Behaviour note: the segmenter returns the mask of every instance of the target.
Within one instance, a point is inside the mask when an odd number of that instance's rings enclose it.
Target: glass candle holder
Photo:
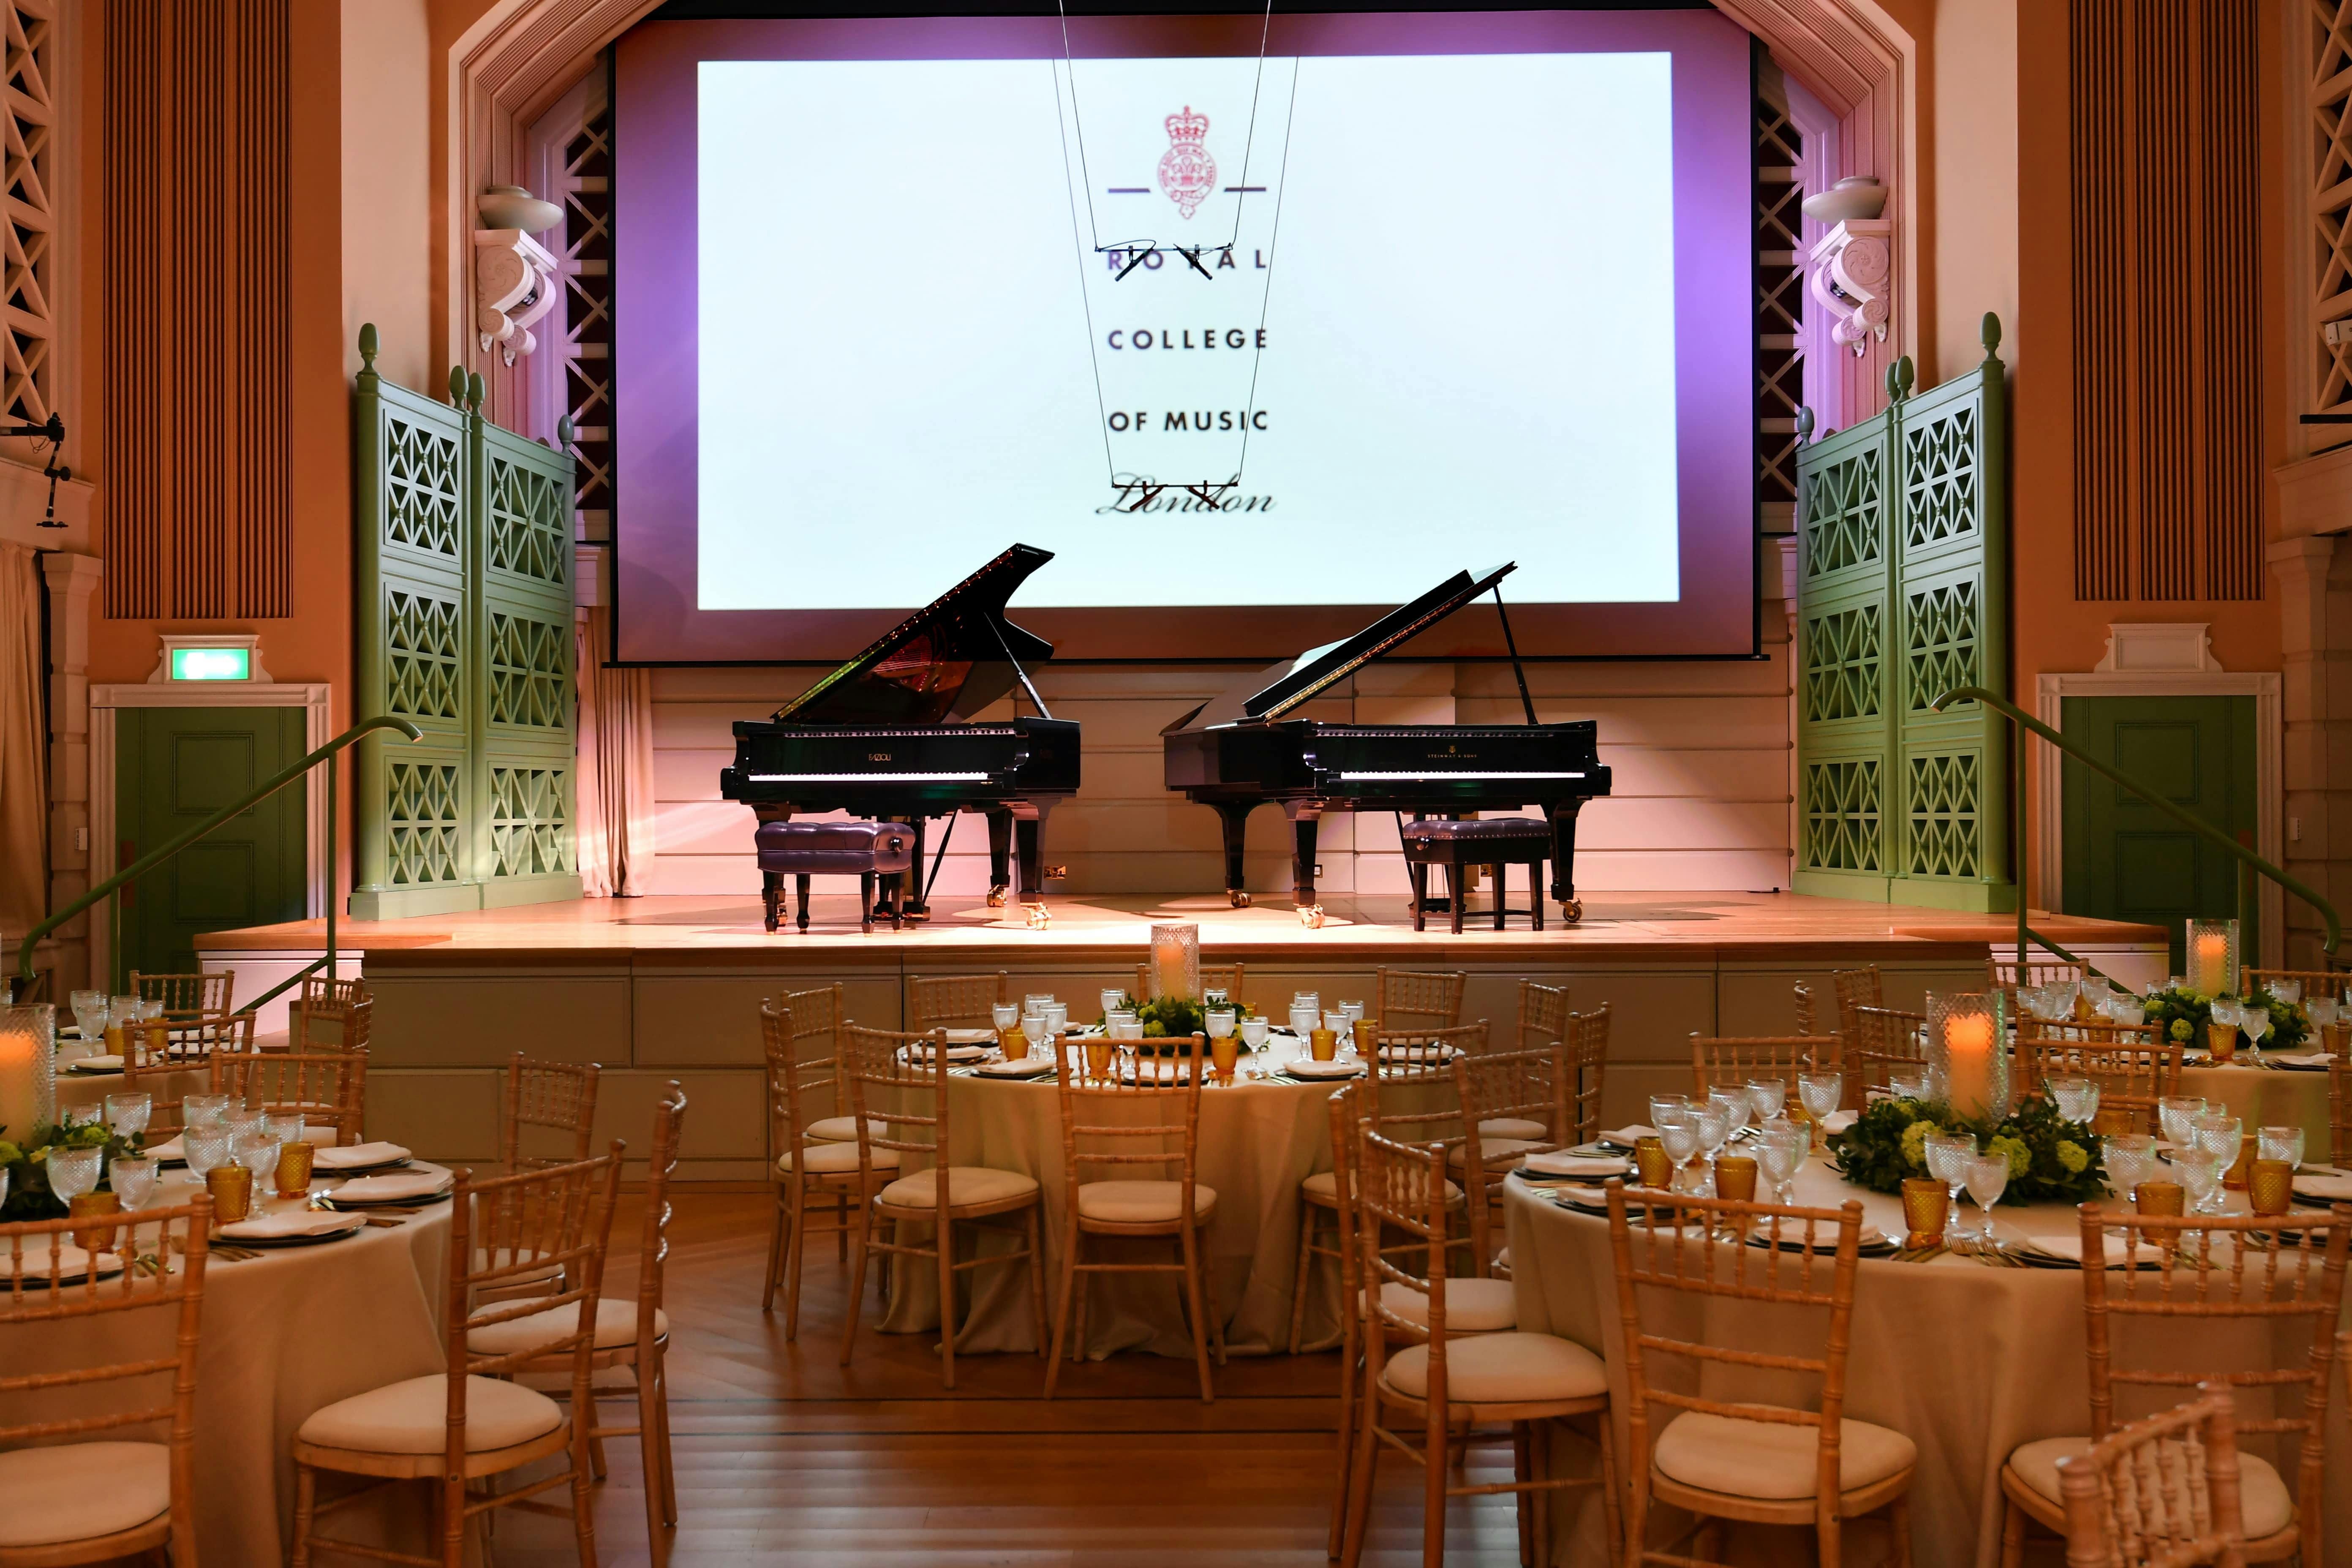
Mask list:
[[[224,1225],[236,1223],[247,1217],[251,1208],[252,1173],[240,1163],[230,1163],[215,1166],[205,1173],[205,1185],[214,1204],[214,1216],[216,1223]]]
[[[1741,1202],[1753,1202],[1756,1196],[1758,1179],[1758,1163],[1753,1157],[1723,1155],[1716,1159],[1713,1165],[1717,1197]]]
[[[1996,1120],[2007,1114],[2010,1107],[2010,1067],[1996,1014],[1988,996],[1975,993],[1930,993],[1927,999],[1927,1054],[1931,1078],[1955,1112],[1969,1121]]]
[[[2185,923],[2186,983],[2189,990],[2207,997],[2233,994],[2237,989],[2240,952],[2239,922],[2235,920],[2211,921],[2190,918]]]
[[[2288,1210],[2292,1200],[2294,1166],[2284,1160],[2257,1159],[2252,1163],[2247,1185],[2251,1207],[2255,1214],[2269,1215],[2284,1215]]]
[[[1189,999],[1200,994],[1199,927],[1192,922],[1155,922],[1150,926],[1148,973],[1153,998],[1167,996]]]
[[[1934,1177],[1904,1179],[1902,1185],[1902,1204],[1907,1233],[1905,1247],[1914,1250],[1942,1245],[1949,1219],[1950,1194],[1946,1183]]]
[[[1634,1157],[1641,1184],[1646,1188],[1664,1190],[1668,1187],[1672,1177],[1672,1163],[1665,1151],[1661,1138],[1656,1136],[1641,1136],[1635,1142]]]
[[[55,1092],[56,1037],[53,1005],[0,1007],[0,1136],[21,1145],[31,1143],[35,1127],[55,1124],[57,1117]]]

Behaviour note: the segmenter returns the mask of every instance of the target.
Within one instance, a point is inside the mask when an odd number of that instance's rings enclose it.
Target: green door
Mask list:
[[[2173,973],[2182,970],[2184,918],[2226,918],[2236,915],[2236,865],[2229,857],[2131,795],[2084,768],[2068,764],[2063,773],[2063,910],[2068,913],[2161,925],[2169,934]],[[2067,738],[2102,761],[2252,847],[2258,822],[2254,697],[2065,698],[2060,727]]]
[[[123,891],[117,972],[195,973],[194,938],[203,932],[304,918],[307,886],[305,789],[297,782],[199,840]],[[278,707],[125,710],[118,711],[117,812],[118,867],[165,842],[232,802],[305,754],[302,710]]]

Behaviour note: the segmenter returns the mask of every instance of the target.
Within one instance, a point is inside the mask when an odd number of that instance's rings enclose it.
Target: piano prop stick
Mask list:
[[[1574,822],[1584,801],[1611,792],[1611,770],[1598,762],[1594,722],[1537,723],[1514,643],[1507,642],[1528,721],[1525,725],[1357,725],[1294,717],[1296,710],[1485,593],[1493,592],[1516,563],[1505,563],[1478,574],[1463,571],[1347,638],[1253,674],[1162,730],[1165,785],[1218,811],[1223,823],[1226,888],[1234,908],[1250,903],[1243,884],[1246,817],[1258,805],[1279,804],[1292,824],[1295,903],[1305,925],[1323,924],[1315,882],[1318,824],[1324,812],[1394,811],[1426,819],[1457,819],[1470,813],[1536,808],[1542,814],[1503,837],[1515,840],[1529,832],[1549,836],[1551,894],[1570,923],[1582,916],[1573,882]]]
[[[1077,793],[1080,776],[1080,726],[1046,713],[1024,666],[1050,658],[1054,646],[1006,619],[1008,598],[1052,553],[1017,543],[781,707],[769,721],[735,723],[736,758],[719,775],[722,797],[751,805],[761,825],[835,811],[874,821],[905,824],[913,837],[904,889],[874,913],[920,921],[929,914],[921,869],[928,819],[961,812],[982,814],[988,821],[991,865],[989,903],[997,907],[1014,889],[1032,927],[1045,926],[1041,833],[1052,806]],[[1037,710],[992,723],[972,717],[1019,687]],[[769,930],[778,925],[788,872],[762,870]]]

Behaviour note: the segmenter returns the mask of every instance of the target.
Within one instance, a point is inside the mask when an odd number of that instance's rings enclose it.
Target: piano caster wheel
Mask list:
[[[1299,908],[1297,913],[1303,926],[1308,929],[1321,929],[1325,922],[1325,911],[1323,906],[1318,903]]]
[[[1572,924],[1580,921],[1583,912],[1583,906],[1580,900],[1570,899],[1561,903],[1561,917],[1565,922]]]
[[[1006,903],[1008,889],[1007,885],[997,884],[991,886],[986,896],[987,908],[1001,908]]]
[[[1026,906],[1026,928],[1033,930],[1044,930],[1050,925],[1052,917],[1046,908],[1042,903]]]
[[[1230,906],[1235,909],[1245,909],[1251,906],[1251,896],[1245,891],[1235,889],[1229,892]]]

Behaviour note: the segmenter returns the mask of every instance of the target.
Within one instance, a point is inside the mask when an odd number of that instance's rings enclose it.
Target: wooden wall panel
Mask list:
[[[2200,0],[2071,0],[2075,449],[2074,597],[2083,600],[2252,599],[2262,597],[2259,339],[2246,329],[2246,303],[2258,296],[2258,160],[2261,135],[2255,79],[2257,7]]]
[[[107,614],[117,618],[265,619],[291,614],[290,501],[287,441],[289,357],[289,0],[110,0],[105,28],[102,202],[108,310],[104,314],[105,401],[100,422],[110,497],[106,517]]]

